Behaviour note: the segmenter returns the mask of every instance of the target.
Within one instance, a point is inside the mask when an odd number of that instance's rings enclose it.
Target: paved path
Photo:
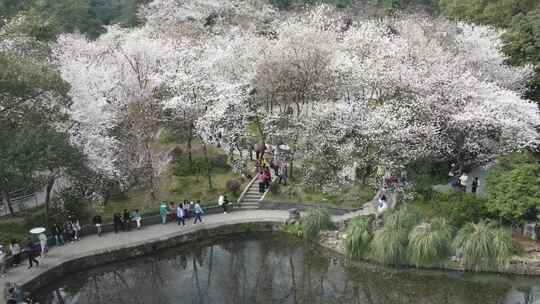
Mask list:
[[[37,275],[46,271],[51,268],[68,260],[91,254],[107,251],[113,251],[116,249],[148,242],[157,239],[167,239],[179,235],[203,229],[214,228],[224,224],[229,224],[270,221],[271,222],[284,223],[288,216],[288,211],[272,210],[250,210],[248,211],[237,211],[226,214],[210,215],[203,217],[203,224],[193,224],[191,219],[186,227],[179,226],[175,223],[171,223],[164,225],[158,224],[144,227],[140,230],[133,230],[129,232],[113,233],[107,233],[100,237],[94,235],[90,236],[86,236],[78,242],[59,247],[52,248],[46,258],[37,260],[40,262],[39,267],[35,267],[31,269],[27,269],[27,263],[25,259],[22,266],[8,269],[7,276],[0,279],[0,289],[8,282],[14,282],[20,285],[24,284]],[[0,295],[0,303],[5,303],[5,299]]]
[[[494,164],[488,164],[488,165],[476,167],[472,171],[467,174],[468,176],[466,191],[469,193],[471,192],[472,183],[475,177],[479,177],[479,185],[477,191],[477,195],[481,197],[486,195],[486,191],[485,187],[486,183],[486,178],[488,174],[490,166]],[[434,185],[433,188],[435,191],[442,192],[447,192],[454,189],[451,185],[451,179],[449,178],[448,184],[442,185]]]

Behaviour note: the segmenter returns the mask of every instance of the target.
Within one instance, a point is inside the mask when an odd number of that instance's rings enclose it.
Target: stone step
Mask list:
[[[259,206],[244,206],[246,207],[241,207],[238,209],[243,210],[254,210],[259,209]]]
[[[261,199],[259,198],[257,199],[249,199],[243,200],[241,204],[257,204],[259,203]]]
[[[247,193],[243,196],[246,197],[260,197],[263,195],[260,193]]]
[[[259,203],[257,202],[241,202],[243,203],[239,204],[239,206],[252,205],[259,205]]]

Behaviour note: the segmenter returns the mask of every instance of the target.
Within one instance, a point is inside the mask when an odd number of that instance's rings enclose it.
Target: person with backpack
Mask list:
[[[193,211],[194,210],[195,217],[194,224],[198,223],[197,222],[198,220],[201,224],[202,222],[202,215],[204,212],[201,206],[200,205],[200,201],[196,201],[198,202],[194,205]]]

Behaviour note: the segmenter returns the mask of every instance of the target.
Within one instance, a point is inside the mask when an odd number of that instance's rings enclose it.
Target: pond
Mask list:
[[[104,303],[111,304],[220,303],[228,304],[311,303],[400,304],[410,303],[431,304],[488,304],[492,303],[511,304],[540,303],[540,279],[494,275],[479,275],[450,272],[403,270],[398,271],[374,266],[346,266],[341,257],[292,237],[279,233],[264,233],[255,235],[244,235],[198,243],[192,243],[154,255],[118,263],[71,275],[34,294],[40,303],[93,304]]]

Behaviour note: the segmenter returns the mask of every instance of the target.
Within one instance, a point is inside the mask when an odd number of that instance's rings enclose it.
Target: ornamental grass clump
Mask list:
[[[397,266],[407,264],[407,256],[408,236],[410,232],[420,221],[420,215],[415,209],[404,207],[389,214],[385,220],[384,227],[374,233],[373,240],[371,246],[370,255],[372,259],[382,264]]]
[[[364,257],[367,253],[369,249],[369,245],[373,237],[372,226],[372,222],[369,217],[364,216],[353,219],[347,226],[346,232],[345,247],[347,257],[351,259],[358,259]]]
[[[506,267],[512,255],[513,249],[512,237],[510,231],[498,226],[496,223],[484,220],[479,222],[478,224],[470,223],[464,226],[458,233],[453,242],[453,247],[455,251],[463,256],[463,264],[465,269],[474,271],[493,270],[499,270]]]
[[[314,208],[309,210],[307,214],[303,217],[301,221],[304,231],[303,236],[310,240],[316,240],[318,237],[321,230],[331,229],[331,222],[330,215],[326,209],[322,208]]]
[[[439,266],[443,264],[446,259],[450,256],[452,240],[454,229],[445,219],[437,218],[429,222],[425,222],[417,226],[410,232],[407,253],[408,263],[416,267],[424,267]]]

